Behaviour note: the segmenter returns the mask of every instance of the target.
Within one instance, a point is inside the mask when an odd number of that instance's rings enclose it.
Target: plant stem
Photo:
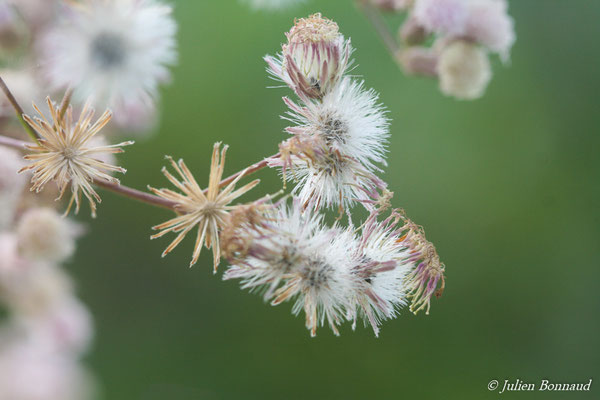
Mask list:
[[[0,89],[2,90],[13,107],[21,124],[22,124],[28,134],[33,140],[37,142],[40,138],[36,131],[27,123],[23,117],[24,112],[23,110],[2,78],[0,76]]]
[[[22,151],[26,149],[27,142],[25,142],[2,135],[0,135],[0,145],[6,146],[7,147],[11,147]]]
[[[371,0],[357,0],[357,6],[362,12],[373,27],[383,42],[394,61],[398,64],[398,58],[401,51],[402,50],[395,37],[393,36],[380,13],[372,4]]]
[[[92,183],[97,186],[115,193],[122,196],[155,206],[176,211],[177,203],[167,200],[155,195],[140,191],[136,189],[99,179],[95,179]],[[221,187],[230,183],[243,173],[246,176],[256,172],[266,167],[269,159],[277,157],[280,154],[277,154],[260,161],[226,178],[219,183]],[[11,147],[22,151],[26,149],[27,142],[26,142],[0,135],[0,145]],[[203,192],[207,192],[206,188]]]
[[[164,199],[160,197],[131,188],[120,184],[108,182],[107,180],[97,179],[91,182],[97,186],[122,196],[142,202],[151,205],[172,210],[176,210],[177,203]]]

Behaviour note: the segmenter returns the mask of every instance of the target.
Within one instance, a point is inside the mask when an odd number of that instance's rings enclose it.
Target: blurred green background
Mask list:
[[[105,400],[268,399],[491,399],[503,396],[511,399],[600,398],[600,291],[600,160],[599,103],[600,83],[599,25],[600,3],[583,0],[522,0],[509,2],[518,37],[509,68],[495,61],[495,75],[483,100],[459,102],[442,96],[433,81],[404,77],[386,53],[377,36],[350,0],[315,0],[278,14],[254,12],[236,1],[174,1],[178,20],[180,61],[174,72],[174,83],[163,90],[161,124],[155,135],[128,148],[120,163],[129,170],[122,182],[135,187],[167,185],[160,172],[164,154],[184,158],[202,184],[206,183],[212,142],[222,141],[230,145],[226,175],[275,152],[286,125],[278,116],[286,110],[280,98],[291,91],[272,88],[261,56],[277,51],[294,18],[318,11],[337,21],[356,48],[357,73],[379,92],[393,120],[389,162],[385,177],[396,194],[393,205],[405,208],[413,220],[424,225],[447,267],[447,289],[442,299],[433,301],[431,316],[404,313],[397,319],[384,323],[379,340],[362,325],[353,333],[347,324],[338,339],[325,327],[311,340],[301,317],[291,316],[289,303],[272,308],[255,295],[240,290],[236,282],[222,282],[220,273],[214,277],[208,250],[196,267],[188,269],[194,238],[189,238],[164,260],[159,257],[169,238],[150,242],[150,226],[169,218],[171,214],[106,193],[97,220],[89,222],[90,234],[81,240],[77,255],[69,267],[78,283],[79,293],[94,313],[97,327],[96,347],[87,360],[100,382]],[[487,391],[489,380],[518,379],[538,383],[543,378],[561,382],[586,382],[593,377],[592,393],[499,393]],[[256,195],[277,190],[281,186],[275,171],[262,171]]]

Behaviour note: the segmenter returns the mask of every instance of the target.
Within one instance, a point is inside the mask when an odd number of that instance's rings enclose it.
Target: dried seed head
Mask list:
[[[94,145],[92,140],[105,125],[110,121],[112,113],[107,109],[96,122],[92,123],[94,112],[89,102],[84,106],[78,120],[74,121],[72,106],[68,107],[65,115],[61,116],[58,108],[48,97],[46,101],[52,120],[47,120],[41,110],[34,105],[39,117],[30,118],[27,114],[24,118],[42,138],[33,145],[25,146],[34,153],[23,157],[32,162],[18,172],[33,170],[31,191],[39,192],[51,181],[55,181],[59,187],[61,199],[70,183],[72,195],[66,213],[70,211],[72,204],[76,204],[75,212],[79,212],[81,192],[88,199],[93,218],[96,214],[96,204],[102,200],[91,185],[94,180],[101,179],[118,184],[119,180],[109,174],[116,172],[125,173],[126,169],[106,163],[98,158],[108,154],[116,154],[124,152],[121,147],[133,144],[133,141],[124,142],[114,145]]]
[[[260,180],[255,180],[238,189],[234,188],[238,181],[244,177],[245,171],[240,174],[223,189],[220,184],[225,166],[225,157],[228,146],[221,147],[221,143],[214,143],[209,180],[207,189],[203,191],[182,159],[176,162],[172,158],[166,157],[178,176],[174,176],[164,167],[162,171],[165,176],[181,193],[165,188],[161,189],[149,188],[156,195],[177,204],[178,216],[151,229],[160,231],[150,238],[155,239],[172,232],[178,235],[162,254],[163,258],[172,251],[185,237],[189,232],[196,228],[198,229],[193,255],[190,267],[194,265],[198,260],[203,247],[213,250],[213,265],[215,274],[219,265],[221,254],[221,249],[219,241],[219,234],[224,227],[229,211],[234,207],[229,204],[256,186]]]

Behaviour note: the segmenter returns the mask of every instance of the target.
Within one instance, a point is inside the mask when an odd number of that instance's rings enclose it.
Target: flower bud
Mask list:
[[[475,99],[482,96],[491,78],[491,69],[489,60],[485,51],[475,44],[463,41],[456,41],[451,43],[446,47],[441,52],[438,64],[438,73],[441,91],[447,95],[462,99],[468,100]]]
[[[284,45],[280,61],[268,56],[266,60],[270,67],[272,74],[284,80],[300,96],[311,98],[321,98],[330,91],[338,82],[348,66],[349,58],[352,50],[349,42],[339,32],[337,24],[331,20],[324,18],[319,14],[315,14],[307,18],[297,20],[295,26],[287,33],[288,43]]]
[[[429,77],[437,77],[437,69],[438,55],[433,51],[424,47],[410,47],[400,53],[399,60],[402,65],[405,72],[410,75]]]
[[[420,24],[418,20],[412,16],[410,16],[401,27],[399,31],[399,36],[402,41],[407,45],[412,46],[420,44],[424,42],[427,37],[427,33],[424,27]]]
[[[42,260],[54,262],[61,262],[73,255],[75,248],[75,244],[76,228],[66,219],[62,218],[54,210],[47,208],[38,208],[28,210],[20,219],[17,229],[19,248],[21,254],[25,257],[31,260]]]

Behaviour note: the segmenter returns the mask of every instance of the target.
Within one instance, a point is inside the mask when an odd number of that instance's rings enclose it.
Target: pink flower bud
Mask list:
[[[352,51],[350,44],[339,32],[337,24],[329,19],[324,18],[319,14],[314,14],[308,18],[297,20],[295,26],[287,33],[288,43],[284,45],[280,60],[267,56],[266,60],[270,67],[270,72],[285,82],[301,96],[312,98],[321,98],[335,86],[347,68],[350,55]]]

